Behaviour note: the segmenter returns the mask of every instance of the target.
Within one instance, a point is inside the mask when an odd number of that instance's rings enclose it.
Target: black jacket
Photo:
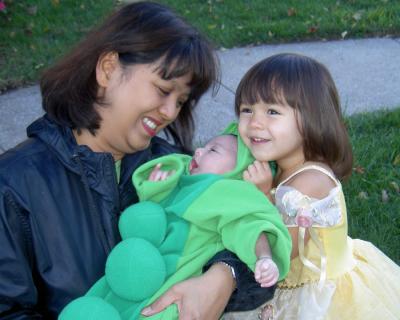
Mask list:
[[[120,184],[117,184],[113,159],[110,153],[94,153],[84,146],[77,145],[70,129],[60,127],[45,116],[28,127],[28,140],[0,156],[0,319],[53,319],[70,300],[84,294],[93,283],[103,275],[105,262],[110,251],[120,240],[117,224],[120,212],[130,204],[137,202],[137,196],[131,182],[131,175],[138,166],[152,158],[180,150],[156,136],[148,149],[124,157],[121,166]],[[219,260],[228,259],[243,267],[231,253],[225,252],[214,259]],[[265,294],[258,294],[260,302],[265,301]],[[242,301],[247,294],[244,289],[242,297],[238,301]],[[243,276],[240,281],[249,282]]]

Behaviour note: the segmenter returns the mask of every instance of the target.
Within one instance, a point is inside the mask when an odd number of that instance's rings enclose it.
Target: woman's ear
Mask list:
[[[114,71],[117,69],[118,65],[118,53],[114,52],[107,52],[109,53],[102,54],[99,58],[96,67],[96,79],[99,86],[105,88],[109,85],[109,82]]]

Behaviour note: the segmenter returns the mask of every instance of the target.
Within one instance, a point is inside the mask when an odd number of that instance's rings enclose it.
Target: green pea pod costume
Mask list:
[[[255,247],[259,234],[263,231],[267,234],[274,260],[280,270],[280,280],[284,278],[289,270],[291,246],[291,238],[277,210],[254,185],[241,180],[243,171],[255,160],[238,136],[238,151],[237,164],[234,170],[224,175],[207,174],[189,175],[188,168],[191,157],[178,154],[165,156],[146,163],[137,169],[132,178],[141,202],[127,208],[120,217],[119,228],[123,240],[112,250],[106,263],[105,274],[87,293],[84,297],[72,301],[62,312],[59,319],[64,320],[94,319],[98,320],[107,319],[178,319],[177,305],[172,305],[162,312],[151,317],[141,317],[140,311],[168,290],[172,285],[194,276],[201,274],[203,266],[217,253],[225,248],[233,252],[253,270],[256,262]],[[157,163],[162,163],[162,170],[175,170],[174,174],[164,181],[148,181],[149,174]],[[237,135],[237,126],[234,122],[223,133]]]

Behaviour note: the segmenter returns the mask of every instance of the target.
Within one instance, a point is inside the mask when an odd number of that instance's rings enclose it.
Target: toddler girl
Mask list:
[[[261,61],[251,68],[240,82],[236,95],[235,107],[239,118],[239,134],[257,161],[244,174],[245,179],[253,182],[265,193],[274,200],[292,236],[291,268],[285,280],[280,282],[274,298],[260,314],[263,319],[384,319],[400,319],[400,268],[371,243],[347,237],[347,215],[344,197],[340,181],[350,175],[352,167],[352,153],[347,132],[343,122],[337,90],[329,72],[322,64],[310,58],[295,54],[278,54]],[[278,166],[278,172],[271,183],[269,168],[265,163],[274,159]],[[255,317],[247,314],[248,320]]]

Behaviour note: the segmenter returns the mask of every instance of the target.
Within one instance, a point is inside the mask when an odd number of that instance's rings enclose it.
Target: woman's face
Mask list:
[[[162,79],[156,69],[158,63],[133,65],[123,69],[117,61],[115,67],[107,74],[107,67],[104,75],[106,80],[101,88],[104,101],[110,105],[96,107],[102,119],[101,126],[96,135],[98,142],[103,150],[112,153],[115,159],[120,159],[126,154],[132,153],[147,148],[152,137],[176,119],[183,103],[187,100],[191,89],[188,84],[192,78],[190,74],[178,78],[167,80]]]

